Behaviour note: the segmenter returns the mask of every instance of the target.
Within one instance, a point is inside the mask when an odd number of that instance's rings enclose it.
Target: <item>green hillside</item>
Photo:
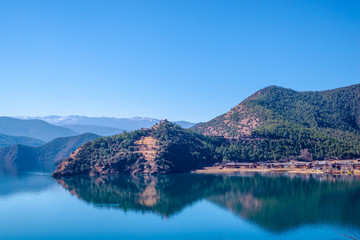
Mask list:
[[[273,86],[260,90],[226,113],[208,122],[196,125],[193,130],[206,135],[221,136],[234,140],[230,147],[224,147],[221,151],[228,160],[274,160],[294,158],[307,160],[333,158],[354,158],[360,156],[360,84],[332,90],[315,92],[299,92],[289,89]]]
[[[149,129],[144,129],[109,137],[100,138],[79,148],[76,153],[63,161],[58,167],[54,174],[55,176],[68,175],[84,175],[88,174],[93,175],[124,174],[136,174],[140,173],[155,174],[180,173],[196,169],[204,165],[209,165],[221,159],[215,148],[217,140],[180,127],[179,125],[164,121]]]

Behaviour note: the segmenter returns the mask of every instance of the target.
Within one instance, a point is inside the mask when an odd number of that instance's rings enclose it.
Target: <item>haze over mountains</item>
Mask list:
[[[41,120],[34,119],[30,120],[25,120],[7,117],[0,117],[0,134],[4,134],[14,136],[22,136],[34,138],[47,142],[59,137],[64,137],[77,135],[78,133],[70,129],[59,126],[54,125]]]
[[[93,133],[102,136],[108,136],[120,134],[124,131],[130,131],[143,128],[149,128],[161,121],[160,120],[148,118],[108,118],[107,117],[97,118],[78,116],[60,117],[62,116],[51,116],[47,117],[34,118],[26,117],[22,117],[22,119],[9,117],[0,117],[0,147],[9,146],[15,144],[22,144],[32,146],[38,146],[59,137],[75,136],[76,135],[86,133]],[[183,121],[179,121],[178,124],[185,128],[193,127],[194,123]]]
[[[109,136],[113,135],[120,134],[125,130],[116,128],[99,126],[91,125],[82,125],[75,124],[71,125],[64,125],[62,126],[70,129],[80,134],[87,133],[92,133],[97,134],[103,136]]]
[[[45,142],[41,140],[33,138],[27,137],[10,136],[8,135],[0,134],[0,148],[10,146],[16,144],[22,144],[30,146],[39,146],[45,144]]]
[[[58,138],[41,146],[37,147],[26,146],[21,144],[11,146],[0,149],[0,173],[11,173],[27,171],[36,171],[49,172],[53,171],[58,163],[59,162],[70,155],[75,149],[82,145],[99,137],[98,135],[88,133],[75,136]]]
[[[48,121],[37,119],[19,119],[8,117],[0,117],[0,172],[33,171],[52,171],[55,169],[57,162],[68,157],[72,151],[89,141],[91,141],[100,136],[110,136],[120,134],[125,130],[111,126],[122,126],[127,129],[140,128],[144,128],[155,125],[159,120],[147,118],[118,119],[114,118],[95,118],[74,116],[66,117],[51,116],[43,118]],[[188,127],[195,125],[188,122],[182,121],[183,126]],[[102,126],[94,125],[85,125],[88,124],[103,124]]]
[[[36,117],[21,117],[24,119],[39,119],[47,122],[52,124],[66,127],[70,125],[78,125],[97,126],[113,128],[119,129],[127,131],[131,131],[143,128],[149,128],[161,121],[158,119],[143,117],[122,118],[104,117],[90,117],[73,115],[69,116],[58,116],[52,115],[54,116]],[[196,124],[185,121],[176,121],[174,122],[185,128],[189,128]]]

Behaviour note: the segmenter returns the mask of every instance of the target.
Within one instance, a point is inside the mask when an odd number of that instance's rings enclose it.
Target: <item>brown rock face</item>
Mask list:
[[[203,134],[211,136],[222,136],[226,138],[239,138],[243,136],[249,136],[252,130],[257,128],[261,122],[257,116],[249,111],[248,107],[243,104],[239,104],[228,112],[206,123],[196,126],[194,130]]]
[[[159,150],[159,141],[153,138],[154,137],[147,136],[149,137],[143,137],[139,140],[134,142],[135,148],[137,148],[138,149],[134,152],[140,154],[144,157],[145,163],[143,173],[147,174],[151,174],[155,172],[156,172],[157,168],[155,160],[157,153],[158,148]],[[133,172],[136,173],[137,171]]]

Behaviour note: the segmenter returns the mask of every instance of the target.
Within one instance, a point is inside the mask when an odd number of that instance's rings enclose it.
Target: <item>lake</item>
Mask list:
[[[326,176],[287,176],[268,174],[213,175],[187,174],[164,176],[148,176],[68,177],[55,180],[48,175],[32,174],[16,176],[0,176],[0,239],[81,239],[234,239],[350,239],[345,236],[351,236],[356,240],[360,234],[360,179],[352,176],[346,177]]]

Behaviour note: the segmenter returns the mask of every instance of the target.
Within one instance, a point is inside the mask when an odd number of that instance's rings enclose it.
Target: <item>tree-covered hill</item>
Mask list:
[[[212,136],[222,136],[235,140],[231,146],[221,150],[227,159],[246,160],[277,160],[291,157],[304,158],[304,160],[334,158],[352,158],[360,156],[360,84],[326,91],[312,92],[301,92],[274,86],[263,89],[257,92],[226,113],[208,122],[196,125],[193,129],[197,132]],[[310,154],[301,154],[309,151]]]
[[[29,171],[41,171],[50,172],[54,170],[59,162],[70,155],[75,150],[80,146],[99,137],[98,135],[88,133],[85,134],[69,137],[58,138],[48,143],[38,147],[24,146],[26,145],[18,144],[0,149],[0,173],[7,173]]]
[[[89,175],[128,174],[146,173],[153,174],[181,173],[200,168],[201,166],[210,165],[221,160],[220,156],[216,151],[215,145],[219,144],[215,138],[205,136],[183,128],[176,124],[171,123],[167,121],[163,121],[149,129],[144,129],[109,137],[100,138],[77,149],[76,152],[62,162],[54,173],[54,176],[69,175]]]

